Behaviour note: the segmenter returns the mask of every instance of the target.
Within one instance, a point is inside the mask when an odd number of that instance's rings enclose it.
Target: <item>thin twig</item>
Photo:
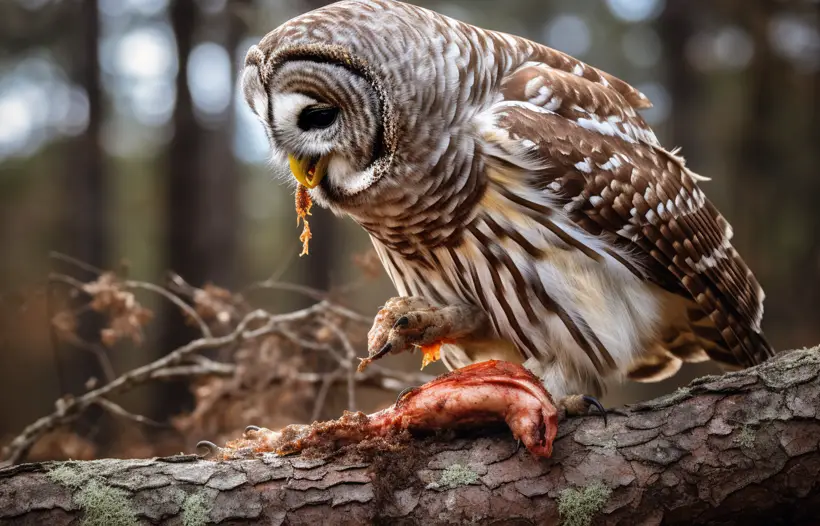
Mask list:
[[[332,301],[334,294],[338,294],[352,290],[361,286],[364,282],[358,282],[336,290],[336,291],[329,292],[302,285],[275,281],[270,279],[252,284],[243,290],[250,291],[260,289],[267,289],[296,292],[318,301],[326,301],[328,309],[352,320],[364,323],[372,323],[372,319]]]
[[[131,413],[119,405],[105,398],[100,398],[95,401],[95,404],[100,406],[114,415],[148,426],[162,428],[168,428],[170,425],[158,422],[142,415]]]
[[[102,269],[68,255],[55,251],[51,251],[49,254],[49,258],[67,263],[80,269],[96,275],[100,275],[104,273]]]
[[[231,364],[222,364],[218,367],[196,365],[185,365],[165,368],[154,371],[150,374],[149,379],[166,380],[186,377],[209,376],[207,375],[226,377],[231,377],[236,373],[237,367]]]
[[[123,283],[126,288],[147,290],[161,295],[173,303],[192,318],[198,325],[203,336],[207,338],[212,337],[212,333],[209,327],[193,307],[192,307],[175,294],[162,287],[150,283],[132,280],[128,280]]]
[[[324,376],[321,386],[317,393],[315,401],[314,408],[311,418],[312,421],[317,421],[322,410],[328,393],[330,388],[342,375],[342,369],[338,369]]]
[[[325,322],[325,326],[329,328],[334,333],[341,343],[346,352],[347,358],[345,365],[347,380],[348,410],[352,411],[356,411],[356,403],[355,390],[356,382],[355,378],[356,372],[356,352],[346,335],[336,325],[329,322]]]
[[[349,309],[335,303],[328,303],[327,307],[330,311],[342,316],[348,318],[353,321],[368,325],[373,323],[372,317],[368,317]]]
[[[87,294],[84,289],[85,283],[81,282],[81,281],[66,275],[55,273],[50,273],[48,278],[50,282],[58,282],[66,284],[79,291]]]
[[[292,332],[280,326],[276,331],[277,334],[282,336],[291,342],[303,348],[318,351],[327,352],[332,355],[339,365],[343,367],[346,367],[347,360],[331,346],[327,344],[321,344],[307,340],[298,336]]]
[[[104,378],[102,379],[106,382],[113,381],[116,377],[116,373],[107,351],[103,346],[89,342],[75,335],[66,339],[67,343],[76,348],[93,354],[97,360],[101,368]]]
[[[315,300],[320,301],[329,299],[330,295],[328,292],[313,288],[308,286],[291,283],[267,280],[252,284],[245,289],[247,291],[262,289],[268,289],[282,291],[296,292]]]
[[[219,373],[230,370],[235,370],[236,366],[233,364],[225,363],[213,360],[204,356],[198,355],[190,356],[190,360],[204,369],[210,370]]]

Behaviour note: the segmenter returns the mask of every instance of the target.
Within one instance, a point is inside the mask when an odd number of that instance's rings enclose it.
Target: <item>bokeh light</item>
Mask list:
[[[549,46],[562,51],[571,55],[582,56],[588,52],[592,43],[591,33],[587,22],[579,16],[572,14],[561,14],[551,19],[544,28],[543,35],[544,42]]]
[[[784,14],[775,17],[770,21],[768,29],[769,38],[775,51],[795,64],[799,69],[809,72],[817,71],[820,67],[820,29],[818,29],[817,20],[809,20],[788,14]]]
[[[50,53],[44,50],[37,50],[18,62],[4,65],[0,69],[0,149],[0,160],[6,157],[27,156],[35,152],[49,141],[59,137],[77,135],[85,130],[88,120],[88,100],[85,91],[69,82],[65,73]]]
[[[230,56],[224,46],[211,42],[204,42],[194,47],[191,52],[187,69],[187,78],[193,101],[198,112],[203,114],[205,122],[210,117],[219,116],[227,109],[230,103],[233,84]]]
[[[656,18],[663,11],[665,4],[665,0],[606,0],[607,5],[614,16],[619,19],[628,22],[641,22]]]
[[[698,69],[705,71],[723,70],[738,71],[745,69],[751,61],[754,55],[754,43],[746,31],[736,26],[728,25],[709,32],[701,32],[695,35],[687,44],[687,56],[690,62]]]

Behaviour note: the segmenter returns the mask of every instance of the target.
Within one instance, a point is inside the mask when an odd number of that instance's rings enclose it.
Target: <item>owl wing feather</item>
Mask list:
[[[544,50],[539,61],[526,63],[503,80],[501,88],[503,99],[493,106],[493,133],[484,134],[486,154],[502,162],[517,165],[531,175],[526,184],[552,198],[575,224],[590,234],[602,236],[628,253],[637,255],[638,264],[629,270],[675,294],[694,301],[697,306],[688,316],[709,318],[689,322],[699,326],[700,335],[718,344],[706,347],[709,357],[727,366],[744,367],[760,363],[774,353],[760,331],[764,294],[756,279],[731,244],[732,228],[696,185],[703,178],[690,171],[681,157],[660,147],[656,137],[636,110],[650,105],[647,99],[627,84],[563,54]]]

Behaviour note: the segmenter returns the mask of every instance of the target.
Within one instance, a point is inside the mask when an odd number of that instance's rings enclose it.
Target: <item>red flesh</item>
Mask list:
[[[557,432],[558,414],[550,396],[537,378],[521,366],[513,363],[493,360],[479,363],[448,373],[404,395],[395,405],[370,415],[346,412],[341,419],[309,425],[291,425],[276,433],[266,429],[248,432],[245,438],[229,442],[220,453],[221,458],[234,458],[249,453],[274,452],[278,454],[288,454],[311,448],[333,449],[375,437],[386,437],[406,430],[430,431],[456,427],[477,427],[484,424],[506,421],[515,438],[520,439],[533,456],[551,457],[553,442]]]

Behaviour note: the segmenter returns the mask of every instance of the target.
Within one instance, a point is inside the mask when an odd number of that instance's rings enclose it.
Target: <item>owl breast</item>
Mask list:
[[[540,210],[526,205],[509,189],[491,184],[481,200],[481,213],[463,228],[459,244],[428,248],[422,257],[406,259],[374,239],[374,244],[399,295],[424,297],[441,305],[468,303],[479,307],[488,315],[493,335],[512,344],[524,362],[540,376],[553,394],[576,392],[601,392],[603,379],[624,374],[654,351],[658,352],[663,314],[672,298],[659,288],[639,278],[624,263],[630,255],[619,254],[602,240],[582,231],[546,202],[539,204]],[[459,368],[474,360],[469,349],[458,349],[464,355],[450,362]],[[483,345],[481,359],[489,358]]]

